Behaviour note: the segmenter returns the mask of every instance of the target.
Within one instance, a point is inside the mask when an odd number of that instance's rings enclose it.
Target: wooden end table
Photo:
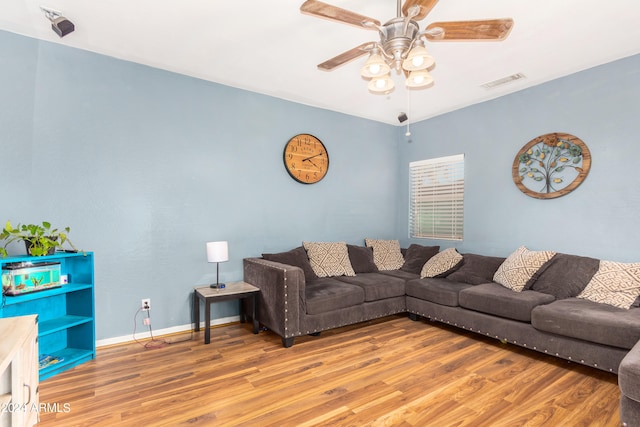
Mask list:
[[[253,301],[252,307],[253,333],[257,334],[259,330],[258,312],[259,296],[260,289],[248,283],[240,281],[227,283],[225,288],[218,289],[208,286],[198,287],[194,289],[193,298],[193,317],[195,325],[194,330],[197,333],[200,329],[200,301],[204,302],[205,310],[205,344],[210,344],[210,313],[211,303],[232,300],[239,300],[241,324],[246,321],[246,314],[241,300],[252,297]]]

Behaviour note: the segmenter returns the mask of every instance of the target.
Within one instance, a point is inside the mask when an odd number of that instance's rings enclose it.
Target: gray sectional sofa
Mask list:
[[[420,278],[421,268],[438,252],[439,248],[413,245],[403,251],[404,265],[392,270],[379,270],[374,261],[372,248],[348,245],[349,260],[354,269],[355,276],[318,277],[311,266],[303,246],[280,254],[263,254],[263,258],[248,258],[244,260],[244,280],[261,288],[259,322],[280,336],[285,347],[292,346],[296,337],[407,311],[412,320],[426,318],[612,373],[618,374],[621,391],[621,420],[629,426],[640,425],[640,343],[640,309],[636,301],[630,309],[620,308],[578,297],[599,269],[600,261],[596,259],[558,253],[545,262],[528,280],[522,291],[515,291],[493,281],[495,273],[506,259],[466,253],[454,267],[432,277]]]

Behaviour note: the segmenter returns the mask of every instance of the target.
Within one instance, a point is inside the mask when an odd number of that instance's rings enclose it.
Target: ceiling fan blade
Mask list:
[[[369,17],[316,0],[307,0],[301,5],[300,10],[303,14],[305,14],[327,19],[338,22],[344,23],[358,27],[378,31],[379,21]],[[369,23],[374,25],[366,25],[363,23]]]
[[[366,42],[333,58],[330,59],[318,65],[318,69],[325,71],[330,71],[356,59],[368,53],[374,43],[370,42]]]
[[[414,6],[420,6],[420,12],[412,20],[418,21],[424,19],[428,13],[432,10],[435,5],[437,4],[438,0],[406,0],[402,7],[402,12],[404,16],[408,16],[409,9]]]
[[[483,20],[469,21],[459,21],[437,22],[432,23],[425,29],[427,39],[434,41],[480,40],[495,40],[500,41],[505,39],[508,35],[512,28],[514,23],[512,19],[506,18],[504,19]],[[437,29],[443,30],[439,35]],[[435,34],[429,34],[430,29]]]

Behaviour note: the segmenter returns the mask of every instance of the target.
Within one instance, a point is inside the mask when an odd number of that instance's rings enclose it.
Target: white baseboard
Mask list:
[[[183,332],[189,332],[193,329],[193,324],[186,324],[157,330],[153,330],[153,336],[157,338],[161,336]],[[134,341],[134,337],[132,333],[131,335],[102,339],[96,341],[96,347],[102,347],[129,342]],[[211,320],[211,326],[231,323],[240,321],[240,316],[232,316],[230,317],[220,318]],[[145,332],[140,332],[135,334],[135,339],[147,339],[151,338],[151,334],[148,330]],[[204,320],[200,324],[200,328],[204,328]]]

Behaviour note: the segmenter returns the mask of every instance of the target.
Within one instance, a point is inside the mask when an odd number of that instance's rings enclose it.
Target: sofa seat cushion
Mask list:
[[[358,286],[364,290],[364,301],[368,302],[405,295],[405,280],[388,275],[377,273],[361,273],[354,277],[343,276],[335,279]]]
[[[461,290],[469,288],[474,285],[453,281],[443,278],[426,278],[411,280],[406,283],[406,295],[442,305],[454,307],[459,306],[459,299],[458,295]]]
[[[533,308],[542,305],[552,303],[555,299],[553,296],[535,291],[524,291],[518,292],[509,289],[496,283],[489,283],[469,287],[459,292],[459,302],[460,306],[472,310],[515,320],[526,322],[531,322],[531,313]]]
[[[345,308],[361,304],[364,302],[364,292],[362,288],[358,286],[340,281],[334,278],[320,278],[306,284],[305,290],[306,304],[306,314],[318,314]]]
[[[559,300],[547,305],[536,307],[532,313],[532,326],[539,330],[601,344],[627,349],[631,349],[640,339],[640,308],[622,309],[609,305],[578,298],[569,298],[567,299]]]
[[[380,274],[388,275],[394,277],[396,277],[402,279],[406,281],[416,279],[420,277],[419,274],[408,272],[401,270],[387,270],[385,271],[380,271]]]

